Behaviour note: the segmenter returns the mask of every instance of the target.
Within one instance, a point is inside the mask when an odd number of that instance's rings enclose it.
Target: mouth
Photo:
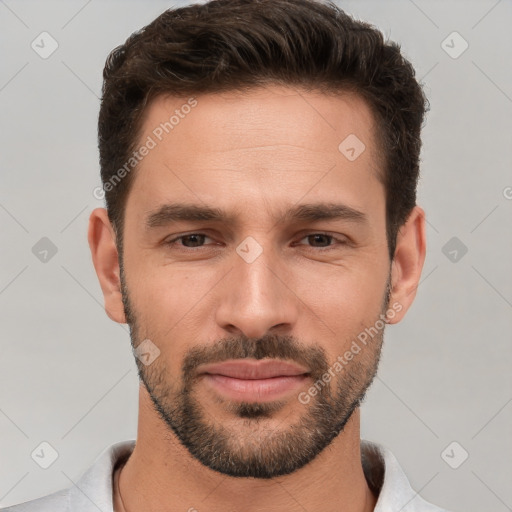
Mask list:
[[[293,363],[277,360],[246,360],[234,360],[206,365],[201,368],[200,374],[209,387],[226,398],[237,401],[247,401],[268,402],[285,396],[304,384],[310,376],[308,369]]]

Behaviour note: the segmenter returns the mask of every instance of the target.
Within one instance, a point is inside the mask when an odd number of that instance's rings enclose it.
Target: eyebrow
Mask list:
[[[168,225],[174,222],[185,221],[193,222],[210,221],[220,222],[228,224],[236,224],[236,215],[215,207],[182,203],[164,204],[146,216],[145,225],[147,230]],[[298,221],[309,222],[328,220],[345,220],[364,224],[368,223],[367,216],[362,212],[346,205],[335,203],[309,203],[295,206],[279,216],[273,218],[280,223],[290,223]]]

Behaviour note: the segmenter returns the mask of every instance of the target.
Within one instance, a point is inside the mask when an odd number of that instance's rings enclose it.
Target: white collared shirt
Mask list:
[[[127,459],[135,447],[135,439],[113,444],[104,450],[89,469],[85,472],[75,485],[43,497],[20,504],[1,509],[4,512],[113,512],[113,475],[115,467]],[[374,512],[447,512],[446,510],[433,505],[422,499],[411,487],[407,478],[393,454],[386,448],[379,444],[361,439],[361,453],[364,473],[369,485],[378,497]]]

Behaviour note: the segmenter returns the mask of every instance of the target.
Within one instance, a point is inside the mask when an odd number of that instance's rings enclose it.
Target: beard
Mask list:
[[[292,473],[309,463],[329,445],[342,431],[354,412],[361,404],[377,372],[383,340],[384,328],[380,330],[366,345],[339,373],[327,383],[321,379],[332,368],[322,347],[304,345],[291,336],[268,335],[258,339],[252,339],[242,336],[225,338],[212,345],[194,346],[187,351],[181,366],[181,375],[172,375],[163,357],[158,357],[148,366],[135,357],[139,379],[144,385],[158,414],[170,431],[196,460],[205,466],[222,474],[234,477],[268,479]],[[231,421],[222,423],[203,406],[197,396],[196,389],[200,377],[197,371],[198,365],[246,358],[259,359],[270,358],[296,362],[309,369],[311,384],[321,383],[317,392],[306,404],[297,398],[291,414],[299,412],[299,419],[290,425],[285,423],[287,416],[272,428],[269,424],[276,414],[289,404],[291,399],[261,403],[226,400],[219,397],[214,401],[236,418],[236,425]],[[140,336],[141,327],[129,296],[121,265],[120,273],[122,297],[133,350],[144,338]],[[385,314],[390,298],[390,278],[383,302],[381,314]],[[349,338],[341,346],[346,350],[353,338]]]

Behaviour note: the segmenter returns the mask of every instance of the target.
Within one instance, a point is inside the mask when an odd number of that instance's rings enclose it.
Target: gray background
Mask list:
[[[511,371],[512,243],[510,224],[512,209],[512,72],[512,5],[510,1],[358,1],[338,2],[348,13],[377,25],[386,36],[401,43],[404,52],[416,68],[432,106],[424,129],[419,203],[426,209],[428,222],[428,253],[417,299],[402,324],[388,327],[380,372],[362,409],[362,437],[379,442],[392,450],[415,488],[424,498],[453,511],[512,511],[511,463],[512,385]],[[136,437],[138,383],[127,327],[112,323],[105,314],[101,291],[91,262],[86,233],[89,211],[102,204],[91,192],[100,184],[96,140],[96,126],[104,62],[108,52],[166,8],[189,2],[91,1],[47,2],[0,0],[0,100],[1,114],[0,221],[2,240],[0,255],[0,315],[2,328],[0,359],[0,507],[45,495],[73,484],[109,444]],[[40,468],[30,455],[44,440],[56,448],[60,457],[47,469]],[[60,46],[48,59],[42,59],[30,46],[42,31],[48,31]],[[470,45],[457,59],[448,55],[441,43],[456,30]],[[45,236],[58,248],[42,262],[31,249]],[[455,470],[440,455],[453,440],[458,443],[445,459],[459,464],[466,449],[470,457]],[[454,52],[461,48],[461,40],[448,41]],[[443,248],[452,237],[457,237],[454,247]],[[469,250],[462,257],[461,243]]]

